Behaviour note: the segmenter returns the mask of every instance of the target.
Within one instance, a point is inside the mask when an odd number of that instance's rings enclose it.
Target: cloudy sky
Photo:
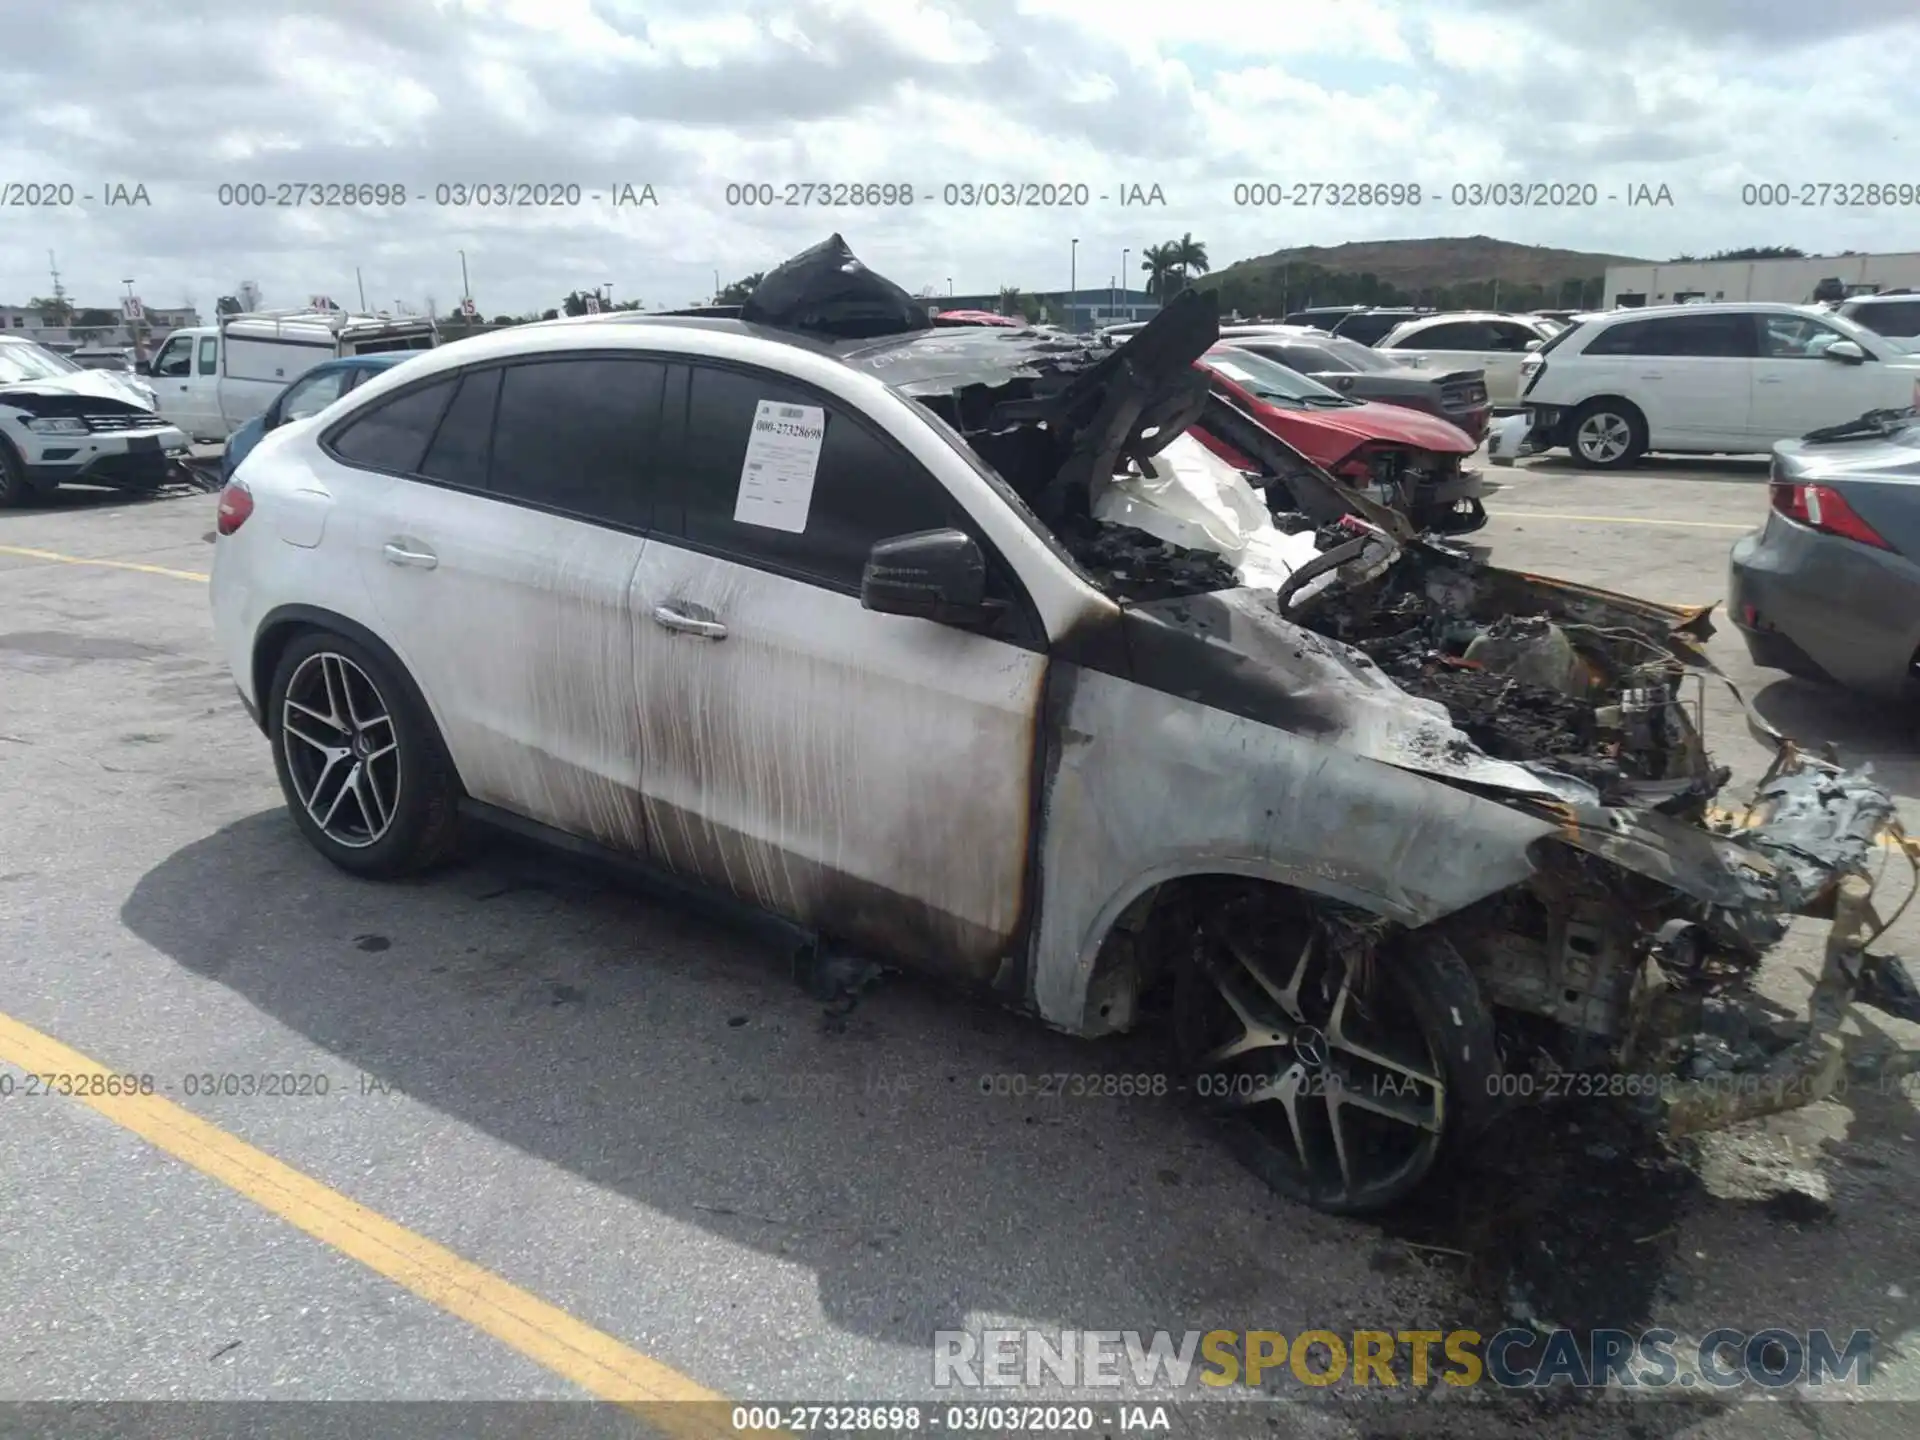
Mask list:
[[[611,283],[616,298],[685,305],[838,229],[870,264],[912,289],[1064,288],[1076,237],[1080,284],[1103,287],[1130,250],[1191,230],[1218,265],[1292,244],[1474,233],[1655,258],[1749,244],[1793,244],[1809,250],[1920,248],[1920,207],[1756,209],[1741,203],[1745,184],[1874,181],[1920,187],[1920,127],[1911,102],[1920,6],[1907,0],[1218,0],[1154,6],[1087,0],[10,0],[0,63],[0,304],[49,293],[48,249],[78,303],[110,303],[128,276],[149,305],[211,302],[253,278],[268,304],[297,304],[316,291],[354,305],[357,267],[370,305],[457,301],[464,249],[474,297],[487,313],[551,306],[567,289]],[[1234,185],[1250,181],[1419,183],[1428,197],[1419,207],[1236,207]],[[404,205],[367,209],[222,206],[220,189],[301,183],[401,186]],[[905,185],[914,204],[840,209],[729,206],[728,185]],[[1596,208],[1476,208],[1452,204],[1452,186],[1501,182],[1594,185]],[[1002,209],[945,205],[946,187],[1026,182],[1088,187],[1084,207]],[[579,204],[504,209],[455,204],[458,186],[579,186]],[[1629,186],[1669,187],[1670,207],[1629,207]],[[657,205],[614,206],[615,187],[650,185]],[[109,187],[138,184],[150,206],[107,206]],[[1159,186],[1165,206],[1122,206],[1123,192]]]

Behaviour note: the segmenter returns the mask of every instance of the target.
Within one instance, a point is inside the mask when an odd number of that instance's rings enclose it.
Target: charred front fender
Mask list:
[[[1027,1001],[1050,1024],[1080,1034],[1099,1034],[1125,1025],[1128,1006],[1090,1001],[1104,942],[1126,907],[1159,884],[1188,875],[1229,874],[1265,879],[1348,903],[1409,926],[1423,926],[1528,879],[1535,869],[1529,848],[1557,832],[1555,821],[1345,748],[1352,735],[1308,734],[1222,708],[1217,703],[1072,664],[1059,664],[1049,687],[1038,900]]]

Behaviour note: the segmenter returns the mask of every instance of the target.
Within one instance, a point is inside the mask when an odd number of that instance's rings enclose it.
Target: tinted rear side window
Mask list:
[[[970,529],[942,485],[912,457],[824,398],[777,377],[697,365],[691,368],[685,447],[675,471],[683,486],[686,539],[745,562],[804,576],[857,592],[869,550],[877,540],[918,531],[953,526]],[[750,439],[761,403],[822,410],[825,424],[810,499],[790,519],[805,526],[797,531],[735,519]]]
[[[1584,355],[1645,355],[1731,358],[1750,357],[1755,353],[1754,323],[1750,315],[1735,313],[1676,316],[1633,321],[1611,326],[1586,346]]]
[[[339,459],[351,465],[405,473],[417,471],[457,384],[457,379],[447,379],[400,395],[375,407],[350,423],[333,437],[330,448]]]
[[[1842,309],[1841,313],[1857,323],[1880,334],[1896,337],[1911,337],[1920,334],[1920,301],[1879,302]]]
[[[495,403],[502,373],[498,368],[468,373],[460,382],[457,393],[447,409],[419,472],[427,477],[460,487],[478,490],[486,487]]]
[[[1427,327],[1395,342],[1396,349],[1424,350],[1483,351],[1496,348],[1491,333],[1486,326],[1473,322],[1450,322]]]
[[[1353,339],[1359,343],[1371,345],[1398,325],[1400,320],[1377,316],[1357,316],[1347,318],[1334,327],[1333,334]]]
[[[655,477],[658,472],[660,415],[667,365],[645,358],[596,357],[523,363],[505,367],[494,428],[489,488],[496,493],[599,522],[642,529],[651,524]]]

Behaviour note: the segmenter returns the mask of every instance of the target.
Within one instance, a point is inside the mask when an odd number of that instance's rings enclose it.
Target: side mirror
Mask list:
[[[1853,364],[1861,364],[1867,359],[1866,353],[1857,342],[1845,339],[1834,341],[1821,352],[1822,358]]]
[[[975,540],[959,529],[943,528],[893,537],[874,543],[864,570],[861,591],[862,608],[879,613],[910,616],[955,626],[981,625],[998,615],[1004,606],[987,600],[985,559]]]
[[[1532,352],[1537,351],[1542,348],[1543,342],[1540,340],[1536,339],[1527,342],[1524,347],[1525,352]]]
[[[143,358],[136,361],[134,368],[136,375],[149,376],[153,373],[151,361]]]

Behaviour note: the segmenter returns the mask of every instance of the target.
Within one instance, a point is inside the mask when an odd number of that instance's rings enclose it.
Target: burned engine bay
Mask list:
[[[1871,860],[1896,852],[1920,865],[1885,789],[1774,734],[1779,757],[1739,822],[1714,808],[1731,773],[1708,756],[1703,728],[1705,686],[1722,681],[1704,653],[1711,607],[1681,609],[1488,565],[1414,528],[1410,495],[1386,504],[1321,469],[1209,383],[1194,363],[1219,335],[1215,297],[1185,290],[1121,344],[1037,327],[930,328],[905,292],[861,268],[837,236],[767,277],[806,295],[810,270],[824,275],[809,326],[835,337],[834,353],[925,406],[955,431],[1096,585],[1151,629],[1201,631],[1200,610],[1240,637],[1265,631],[1227,662],[1266,671],[1269,697],[1297,686],[1308,733],[1550,821],[1557,844],[1536,845],[1533,879],[1438,922],[1503,1018],[1501,1049],[1511,1064],[1576,1069],[1596,1063],[1662,1070],[1691,1084],[1661,1094],[1664,1123],[1679,1132],[1808,1103],[1834,1089],[1843,1060],[1836,1029],[1855,999],[1920,1022],[1920,996],[1899,960],[1867,951],[1886,927],[1872,906]],[[1826,957],[1807,1020],[1788,1025],[1750,1018],[1743,1002],[1754,973],[1797,913],[1831,921]],[[1882,1073],[1920,1068],[1920,1052],[1881,1054]],[[1253,468],[1234,468],[1188,433],[1201,430]],[[1714,1084],[1728,1072],[1763,1083]]]

